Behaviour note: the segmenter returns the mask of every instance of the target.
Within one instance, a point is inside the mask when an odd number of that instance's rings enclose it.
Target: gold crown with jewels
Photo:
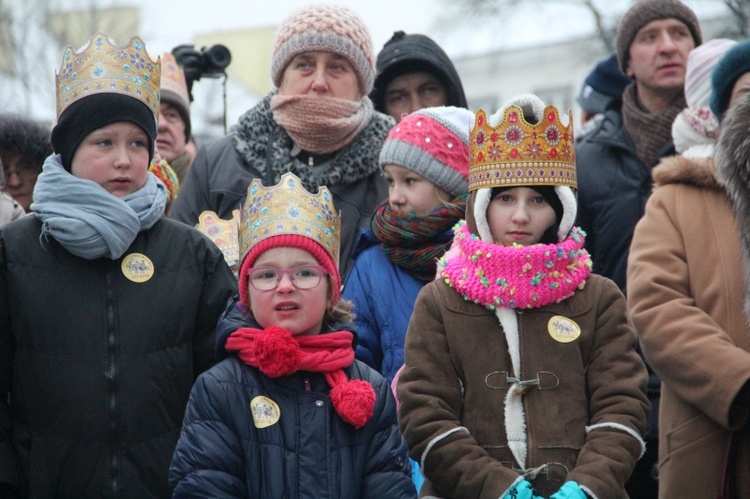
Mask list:
[[[127,44],[118,47],[105,33],[97,32],[81,50],[75,51],[70,45],[66,48],[60,70],[56,74],[56,98],[58,119],[65,109],[75,102],[90,95],[105,93],[116,93],[130,96],[144,103],[157,117],[159,109],[160,75],[160,62],[158,58],[154,60],[147,54],[144,42],[138,37],[132,37]]]
[[[525,119],[523,109],[516,105],[510,105],[504,110],[501,122],[495,128],[489,125],[485,111],[481,109],[477,112],[473,129],[470,134],[469,151],[469,191],[485,188],[539,185],[563,185],[577,189],[576,163],[574,145],[572,112],[568,111],[567,126],[561,122],[557,108],[551,105],[546,106],[539,122],[533,125]]]
[[[240,262],[255,245],[268,238],[280,235],[300,235],[311,239],[319,243],[335,262],[339,262],[341,220],[335,208],[332,196],[327,187],[320,187],[316,195],[309,193],[302,185],[300,179],[290,172],[286,172],[277,185],[265,188],[259,179],[254,179],[248,188],[247,197],[241,213],[240,231]]]

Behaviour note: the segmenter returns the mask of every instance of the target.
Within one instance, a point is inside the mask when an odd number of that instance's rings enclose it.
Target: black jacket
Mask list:
[[[394,399],[388,384],[377,372],[357,360],[345,371],[348,378],[365,380],[375,388],[376,402],[373,417],[359,430],[344,422],[336,413],[328,396],[330,389],[322,373],[298,372],[281,378],[270,378],[257,369],[244,364],[234,353],[198,378],[190,397],[182,431],[170,469],[170,483],[175,489],[175,497],[293,498],[416,498],[416,491],[411,480],[406,444],[398,429]],[[219,325],[224,342],[230,332],[241,326],[259,327],[232,302]],[[264,410],[276,417],[267,417],[260,426],[256,421],[257,413]]]
[[[0,233],[0,483],[13,481],[13,475],[18,474],[22,496],[37,498],[66,497],[169,497],[168,469],[191,387],[198,375],[212,365],[215,324],[228,298],[236,292],[236,283],[217,246],[196,230],[164,217],[138,236],[122,258],[87,260],[72,255],[51,237],[40,243],[41,223],[31,215],[5,226]],[[153,276],[139,284],[128,279],[123,270],[123,259],[137,252],[153,262]]]
[[[630,245],[636,224],[644,214],[646,202],[651,193],[652,185],[651,168],[655,165],[644,165],[637,157],[633,143],[623,126],[620,110],[615,107],[606,111],[598,127],[576,145],[578,184],[578,213],[576,222],[587,234],[586,247],[591,255],[593,263],[593,272],[612,279],[625,294],[626,290],[626,268]],[[665,155],[671,143],[659,156]]]

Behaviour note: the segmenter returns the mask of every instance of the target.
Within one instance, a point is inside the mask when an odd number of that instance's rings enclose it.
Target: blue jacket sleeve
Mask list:
[[[173,457],[169,473],[169,483],[174,492],[174,497],[231,497],[242,498],[246,496],[246,489],[244,480],[245,470],[241,443],[238,437],[224,421],[232,419],[224,416],[229,410],[222,389],[210,370],[200,376],[193,387],[185,413],[182,430]]]
[[[357,329],[358,341],[356,349],[356,358],[362,361],[377,371],[382,373],[383,354],[381,344],[381,335],[380,326],[377,321],[376,299],[372,282],[373,277],[378,278],[377,270],[370,265],[371,260],[366,253],[359,255],[347,279],[343,292],[343,297],[354,304],[355,324]]]

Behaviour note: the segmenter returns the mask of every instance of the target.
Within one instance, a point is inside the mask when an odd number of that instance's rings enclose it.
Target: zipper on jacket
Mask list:
[[[308,378],[305,378],[304,381],[304,390],[307,391],[311,391],[311,386],[310,382]]]
[[[107,450],[111,491],[114,497],[118,496],[119,490],[118,478],[121,465],[118,452],[119,447],[117,436],[119,429],[117,413],[119,409],[117,398],[117,379],[119,375],[117,368],[117,338],[115,332],[115,315],[113,281],[112,271],[108,270],[106,274],[106,290],[105,297],[107,348],[107,369],[106,373],[107,383]]]

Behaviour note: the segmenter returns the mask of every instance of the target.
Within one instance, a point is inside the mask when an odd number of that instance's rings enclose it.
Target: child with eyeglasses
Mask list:
[[[355,337],[350,303],[340,298],[341,282],[337,263],[340,237],[340,219],[335,210],[330,192],[324,186],[315,197],[303,189],[297,177],[287,172],[276,186],[267,189],[256,179],[250,184],[240,223],[239,301],[231,301],[217,328],[217,354],[224,360],[197,380],[190,397],[181,434],[170,469],[170,483],[176,496],[208,497],[415,497],[406,445],[399,432],[393,395],[387,382],[377,372],[354,358]]]

